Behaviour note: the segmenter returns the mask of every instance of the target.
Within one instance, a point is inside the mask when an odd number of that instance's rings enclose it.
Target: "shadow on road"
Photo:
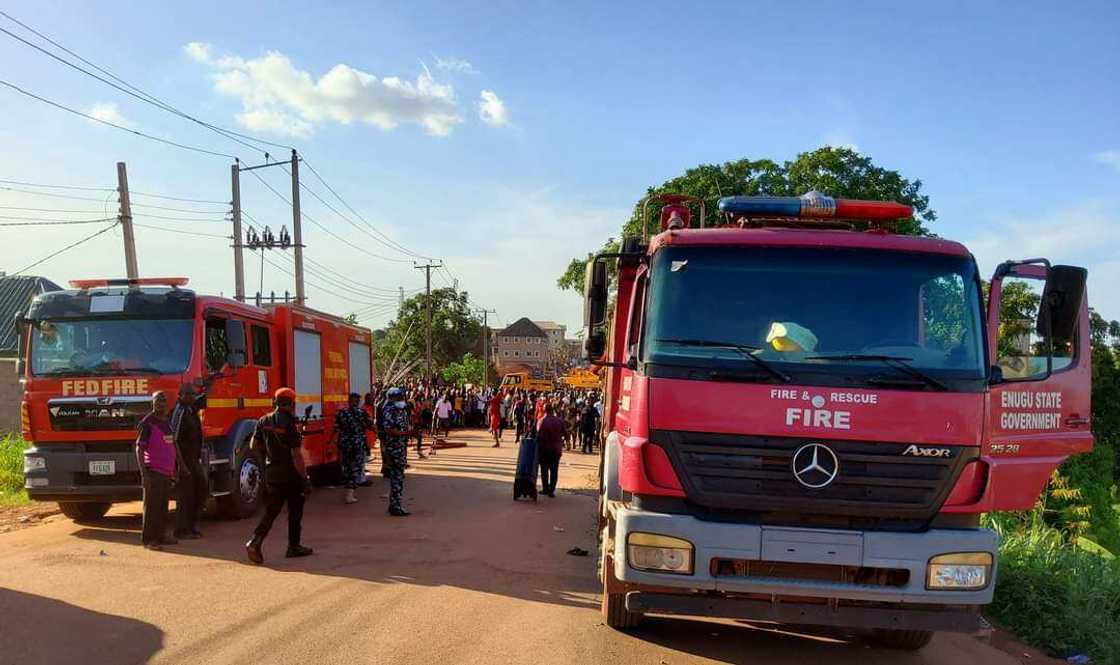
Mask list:
[[[865,636],[840,630],[821,627],[799,627],[744,621],[717,621],[668,617],[650,617],[630,635],[643,641],[721,662],[739,665],[755,665],[768,662],[787,662],[791,653],[797,653],[797,662],[838,662],[887,663],[904,665],[930,662],[920,653],[910,653],[870,647]]]
[[[542,499],[538,502],[513,501],[512,484],[515,461],[509,457],[513,451],[478,453],[479,447],[442,450],[435,459],[411,461],[404,494],[413,516],[403,520],[386,516],[388,482],[375,474],[373,487],[359,489],[360,503],[342,506],[342,489],[318,488],[308,500],[304,521],[304,543],[315,548],[315,556],[302,559],[284,559],[287,531],[285,513],[277,520],[265,544],[266,565],[270,570],[353,578],[377,583],[456,587],[533,601],[585,608],[598,608],[596,558],[565,555],[573,546],[596,552],[595,500],[577,488],[561,489],[557,499]],[[169,546],[167,553],[245,563],[244,544],[256,523],[256,518],[239,521],[203,521],[204,539]],[[131,503],[99,521],[85,524],[74,533],[78,538],[139,548],[140,517],[134,512],[140,505]],[[587,471],[583,468],[567,470],[568,481],[574,482]]]
[[[87,662],[89,654],[112,654],[112,661],[120,663],[144,663],[163,648],[164,633],[153,625],[133,619],[96,612],[61,601],[0,588],[0,662],[25,665]]]

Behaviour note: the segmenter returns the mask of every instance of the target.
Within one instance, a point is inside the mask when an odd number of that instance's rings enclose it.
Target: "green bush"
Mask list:
[[[1081,549],[1064,541],[1061,532],[1046,526],[1038,520],[1024,524],[1022,516],[995,515],[989,518],[989,524],[1002,534],[995,600],[989,609],[991,616],[1023,639],[1060,657],[1082,653],[1089,654],[1097,664],[1120,665],[1120,558],[1107,558]]]
[[[23,452],[26,444],[23,439],[17,435],[9,434],[0,439],[0,503],[24,497]]]

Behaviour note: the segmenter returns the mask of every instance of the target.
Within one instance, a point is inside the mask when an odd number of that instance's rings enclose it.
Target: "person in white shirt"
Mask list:
[[[445,435],[449,435],[450,422],[452,410],[452,405],[447,395],[442,395],[436,405],[436,417],[434,431],[434,435],[438,435],[441,429],[444,431]]]

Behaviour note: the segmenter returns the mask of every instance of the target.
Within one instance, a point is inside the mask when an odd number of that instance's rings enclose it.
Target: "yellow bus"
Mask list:
[[[584,369],[573,369],[561,378],[561,382],[567,387],[577,389],[598,389],[600,386],[600,379],[599,375],[592,371]]]

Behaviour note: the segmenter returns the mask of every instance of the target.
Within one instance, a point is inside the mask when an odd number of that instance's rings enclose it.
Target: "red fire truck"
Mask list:
[[[998,537],[980,525],[981,512],[1031,509],[1055,467],[1072,454],[1090,450],[1090,343],[1084,269],[1033,259],[1002,263],[991,280],[987,305],[975,260],[964,246],[944,239],[890,234],[891,222],[913,216],[910,208],[901,204],[834,199],[815,192],[799,197],[728,197],[720,200],[721,223],[706,229],[702,203],[683,196],[662,196],[659,234],[625,239],[618,253],[599,255],[589,264],[585,286],[586,351],[608,371],[600,511],[603,615],[612,628],[633,628],[646,613],[720,617],[869,629],[888,647],[921,649],[936,631],[974,631],[983,626],[978,609],[992,600]],[[1001,322],[1001,297],[1011,282],[1026,282],[1014,292],[1034,294],[1038,312]],[[617,297],[610,298],[608,266],[616,269]]]
[[[203,466],[209,470],[210,492],[225,515],[242,518],[255,512],[261,500],[262,462],[248,447],[256,419],[272,408],[271,396],[278,387],[289,386],[297,391],[297,413],[303,420],[305,461],[316,476],[324,478],[338,473],[338,449],[332,442],[334,411],[345,405],[349,392],[368,393],[372,382],[371,332],[334,316],[290,303],[258,307],[220,297],[199,295],[186,288],[187,278],[71,281],[73,289],[43,294],[33,301],[28,312],[20,317],[21,355],[18,365],[26,387],[21,410],[23,437],[31,444],[25,455],[25,484],[31,499],[58,502],[67,517],[92,520],[105,514],[112,503],[138,499],[141,495],[139,471],[133,451],[136,423],[151,407],[151,392],[164,389],[173,401],[181,383],[210,378],[212,382],[202,414],[205,444]]]

